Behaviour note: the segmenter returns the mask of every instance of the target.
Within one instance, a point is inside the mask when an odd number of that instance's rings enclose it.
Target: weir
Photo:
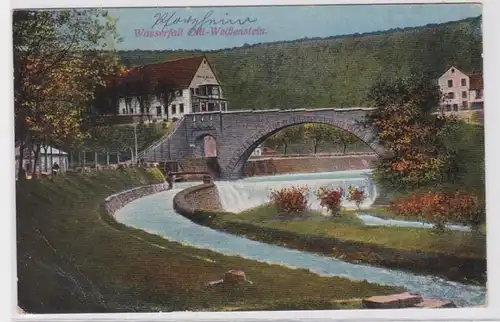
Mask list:
[[[315,194],[320,187],[342,188],[344,192],[344,200],[341,202],[343,207],[352,209],[356,208],[355,204],[346,200],[349,186],[361,188],[365,191],[367,197],[361,205],[361,208],[369,208],[377,196],[376,188],[368,177],[369,170],[361,170],[359,171],[346,171],[331,173],[281,175],[265,177],[255,177],[232,181],[220,181],[216,182],[220,200],[224,209],[231,212],[239,212],[259,206],[269,201],[268,196],[271,191],[293,186],[298,187],[308,187],[308,198],[311,209],[324,212],[324,210],[320,205]]]

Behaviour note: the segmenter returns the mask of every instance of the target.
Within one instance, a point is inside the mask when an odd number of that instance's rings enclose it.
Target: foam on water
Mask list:
[[[343,188],[346,195],[349,185],[364,189],[367,197],[361,205],[361,208],[369,208],[377,196],[376,187],[369,178],[369,170],[362,171],[346,171],[330,173],[299,174],[289,175],[281,175],[265,177],[254,177],[233,181],[222,181],[216,182],[220,200],[224,209],[231,212],[240,212],[263,204],[269,201],[268,198],[270,191],[292,186],[309,188],[309,196],[310,208],[316,210],[324,212],[324,210],[320,205],[315,193],[320,187]],[[355,204],[346,200],[344,195],[342,206],[346,208],[355,208]]]
[[[326,209],[322,208],[315,194],[318,189],[325,186],[335,188],[341,187],[344,191],[344,199],[342,202],[342,206],[347,209],[357,209],[355,204],[346,200],[346,194],[350,185],[363,189],[367,197],[360,206],[361,209],[369,209],[378,195],[377,188],[370,178],[370,170],[358,170],[356,171],[348,171],[321,173],[280,175],[261,177],[254,177],[233,181],[222,181],[216,182],[216,185],[222,206],[226,210],[232,212],[241,212],[262,205],[269,201],[268,198],[270,191],[292,186],[309,188],[309,208],[327,214]],[[365,225],[372,226],[392,226],[430,229],[434,227],[432,224],[415,221],[409,221],[390,219],[385,219],[360,211],[357,215]],[[458,225],[447,225],[448,229],[460,231],[471,231],[469,227]]]

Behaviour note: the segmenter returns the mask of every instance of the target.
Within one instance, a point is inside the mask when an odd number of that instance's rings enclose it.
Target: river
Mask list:
[[[136,200],[128,204],[116,213],[116,220],[129,226],[138,228],[153,234],[159,235],[171,241],[177,241],[198,248],[209,249],[227,255],[235,255],[265,263],[285,265],[289,267],[307,269],[320,275],[344,277],[353,280],[365,280],[373,283],[404,287],[409,291],[421,293],[424,297],[453,300],[458,307],[472,306],[484,304],[486,289],[482,286],[464,284],[429,275],[425,276],[402,271],[365,265],[349,263],[327,256],[267,244],[221,232],[196,224],[173,211],[173,198],[180,190],[198,183],[180,183],[172,190],[163,192]],[[367,171],[345,171],[340,173],[288,175],[244,179],[232,182],[218,182],[217,184],[223,205],[229,211],[240,210],[261,204],[267,195],[267,189],[293,185],[299,186],[307,181],[310,188],[314,189],[325,184],[336,185],[352,184],[365,187],[369,195],[362,207],[368,207],[377,195],[376,188],[367,178]],[[316,207],[313,201],[311,207]]]

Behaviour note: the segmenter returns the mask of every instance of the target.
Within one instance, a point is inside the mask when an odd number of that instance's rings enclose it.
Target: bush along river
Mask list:
[[[485,286],[465,284],[448,280],[432,275],[420,275],[404,271],[347,262],[327,256],[268,244],[233,235],[196,224],[175,212],[173,208],[173,198],[181,190],[199,183],[183,183],[176,185],[174,189],[145,197],[129,203],[115,214],[117,221],[129,226],[141,229],[149,233],[159,235],[171,241],[176,241],[198,248],[208,249],[227,255],[235,255],[262,262],[309,270],[314,273],[325,276],[337,276],[359,281],[366,281],[383,285],[403,287],[409,291],[420,293],[423,297],[452,300],[459,308],[484,304],[486,292]],[[355,186],[364,186],[368,194],[367,200],[363,203],[362,208],[368,208],[377,196],[376,188],[367,177],[369,173],[365,171],[346,171],[333,173],[290,175],[284,175],[269,177],[256,177],[230,182],[216,182],[222,204],[227,211],[238,212],[264,204],[269,190],[292,185],[300,186],[302,182],[311,188],[311,194],[321,186],[330,185],[346,187],[351,184]],[[360,218],[366,225],[409,225],[403,221],[384,220],[374,216],[360,214]],[[318,207],[313,198],[309,198],[313,209]],[[350,207],[349,203],[343,206]],[[421,223],[409,223],[415,225]]]

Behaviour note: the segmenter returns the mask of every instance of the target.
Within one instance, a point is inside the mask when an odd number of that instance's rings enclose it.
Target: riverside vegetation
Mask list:
[[[397,292],[401,289],[333,277],[321,277],[307,271],[260,263],[235,256],[226,256],[210,251],[185,246],[118,223],[106,213],[102,204],[105,197],[126,189],[163,181],[158,169],[123,168],[119,170],[104,170],[62,175],[51,178],[17,181],[17,230],[18,286],[19,306],[29,313],[137,312],[151,312],[179,310],[202,310],[207,311],[234,310],[326,309],[359,308],[361,302],[341,300]],[[207,282],[218,279],[229,269],[243,269],[254,284],[241,289],[211,289],[207,287]]]
[[[306,194],[307,189],[303,187],[294,187],[271,193],[270,203],[238,214],[228,213],[218,213],[209,220],[200,222],[211,227],[236,234],[244,235],[248,238],[293,248],[321,253],[352,262],[361,262],[417,272],[434,274],[466,282],[484,283],[486,271],[486,237],[484,231],[480,230],[465,232],[444,230],[442,218],[427,213],[427,205],[423,203],[420,210],[414,210],[420,213],[419,219],[423,218],[436,224],[436,229],[371,226],[364,226],[356,214],[356,210],[340,209],[341,194],[340,190],[328,188],[319,189],[318,196],[330,213],[330,217],[304,207],[308,202]],[[477,218],[473,204],[462,205],[470,210],[470,214],[464,211],[448,218],[453,223],[459,216],[462,223],[477,224]],[[475,201],[469,196],[460,195],[466,203]],[[358,198],[359,194],[354,192],[348,199]],[[290,212],[293,205],[298,207]],[[390,213],[390,208],[385,210]]]

